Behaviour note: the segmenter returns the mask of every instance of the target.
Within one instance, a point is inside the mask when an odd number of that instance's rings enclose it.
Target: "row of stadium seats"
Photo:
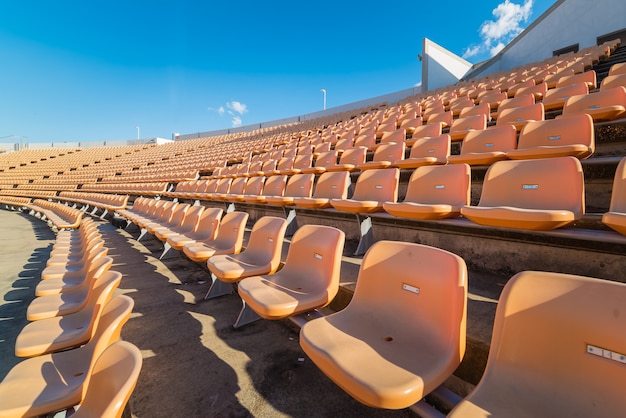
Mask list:
[[[129,318],[134,304],[132,299],[125,295],[113,296],[122,278],[121,273],[110,270],[114,260],[106,255],[108,251],[94,221],[87,217],[79,229],[59,231],[42,275],[42,280],[35,288],[36,297],[27,308],[28,323],[19,333],[15,342],[15,355],[26,359],[15,365],[0,383],[0,416],[7,417],[49,415],[65,410],[76,417],[120,417],[137,381],[142,364],[142,357],[138,347],[120,340],[120,330]]]

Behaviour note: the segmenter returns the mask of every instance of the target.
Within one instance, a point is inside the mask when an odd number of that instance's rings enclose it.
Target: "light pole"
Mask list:
[[[137,139],[140,139],[140,127],[138,126],[134,127],[137,129]]]
[[[319,90],[323,93],[323,109],[326,110],[326,95],[327,93],[325,89],[324,89]]]

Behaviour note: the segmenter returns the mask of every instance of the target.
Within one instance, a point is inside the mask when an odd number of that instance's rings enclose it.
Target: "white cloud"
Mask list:
[[[233,100],[232,101],[227,103],[226,106],[230,109],[237,113],[241,114],[241,115],[247,112],[247,106],[244,104],[240,102]]]
[[[221,118],[227,113],[232,119],[232,127],[238,127],[242,126],[243,121],[241,115],[248,112],[247,105],[235,100],[230,100],[232,101],[226,103],[225,106],[220,106],[217,108],[209,107],[208,110],[216,112]]]
[[[490,56],[494,56],[504,48],[506,44],[522,32],[524,28],[523,24],[526,24],[532,13],[534,0],[525,0],[523,4],[519,4],[513,3],[509,0],[505,0],[493,9],[492,13],[495,19],[483,22],[479,30],[482,41],[481,45],[471,46],[467,47],[462,57],[468,59],[481,53],[488,52]]]
[[[486,43],[491,44],[492,42],[499,41],[505,38],[511,39],[519,34],[523,29],[520,24],[527,21],[532,12],[533,0],[526,0],[523,5],[511,3],[509,0],[505,0],[504,3],[499,4],[491,13],[497,18],[493,21],[487,21],[482,24],[480,30],[481,35]]]
[[[469,47],[468,47],[464,53],[463,52],[462,58],[467,59],[472,57],[480,53],[482,49],[481,45],[477,45],[479,46]]]
[[[242,126],[242,120],[240,116],[234,116],[232,119],[232,127],[234,127],[234,128]]]

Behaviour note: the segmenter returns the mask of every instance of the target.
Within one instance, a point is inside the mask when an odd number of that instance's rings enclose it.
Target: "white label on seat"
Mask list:
[[[375,188],[377,189],[381,189],[384,187],[381,185],[376,185]]]
[[[405,290],[418,294],[420,293],[420,289],[417,287],[405,283],[404,282],[402,287],[404,291]]]
[[[522,187],[523,190],[537,190],[539,187],[539,185],[537,184],[523,184]]]
[[[322,255],[318,253],[314,253],[314,257],[319,260],[322,260],[323,258],[323,256]]]
[[[598,109],[601,107],[598,105],[593,105],[588,108],[590,109]]]
[[[521,117],[519,118],[517,118],[517,120],[518,122],[523,121],[526,119]]]
[[[492,147],[495,145],[492,143],[487,143],[486,142],[485,147]]]
[[[436,151],[434,149],[430,149],[429,148],[428,153],[433,153]]]
[[[234,233],[235,232],[238,232],[238,228],[233,228]]]
[[[559,140],[561,138],[560,135],[557,135],[553,136],[549,136],[548,140],[552,141],[555,140]]]
[[[272,243],[273,242],[273,238],[268,238],[268,242]]]
[[[626,355],[616,352],[604,349],[600,347],[588,344],[587,345],[587,353],[600,357],[602,357],[625,364],[626,364]]]
[[[298,188],[303,189],[304,189],[304,186],[301,186]]]
[[[336,189],[338,187],[336,185],[332,185],[331,187],[332,189]]]
[[[435,185],[435,189],[445,189],[445,185]]]

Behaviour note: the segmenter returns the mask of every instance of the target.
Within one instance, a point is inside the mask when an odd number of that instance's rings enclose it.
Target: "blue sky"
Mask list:
[[[244,0],[237,2],[180,1],[173,2],[74,0],[52,2],[37,0],[0,3],[0,137],[11,135],[28,137],[28,142],[117,140],[136,138],[139,125],[141,138],[158,137],[170,138],[173,132],[189,133],[230,128],[314,112],[323,109],[322,88],[326,90],[328,108],[414,87],[421,79],[421,64],[417,59],[424,36],[475,63],[488,58],[552,5],[554,0],[508,0],[454,1],[445,3],[413,1],[379,2],[317,0],[309,3],[287,1],[261,2]],[[17,137],[0,139],[4,143]]]

